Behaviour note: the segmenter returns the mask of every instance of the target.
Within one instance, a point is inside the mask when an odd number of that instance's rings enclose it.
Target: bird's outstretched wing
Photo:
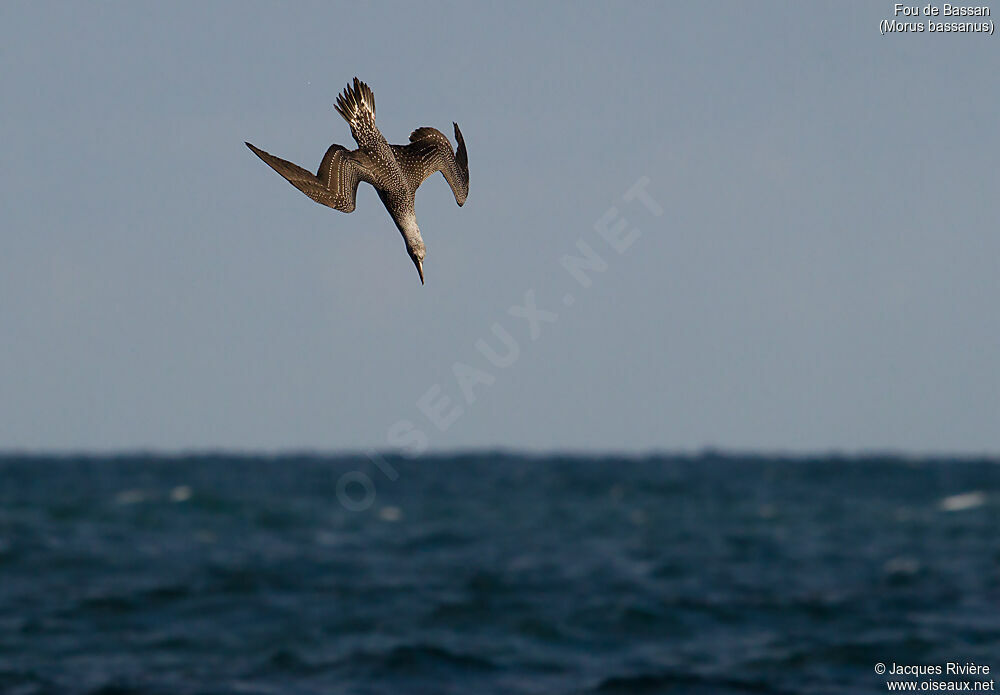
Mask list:
[[[469,188],[469,174],[467,153],[464,139],[456,122],[453,127],[458,146],[456,151],[452,150],[451,144],[445,135],[435,128],[424,127],[414,130],[410,136],[410,145],[391,145],[392,149],[411,189],[415,191],[424,180],[434,173],[440,171],[449,184],[459,206],[463,205],[467,197]]]
[[[347,213],[355,209],[356,191],[361,180],[371,182],[371,177],[366,168],[365,158],[355,151],[349,151],[339,145],[331,145],[321,162],[318,171],[315,175],[299,166],[270,154],[247,142],[246,145],[267,164],[294,186],[316,202]]]

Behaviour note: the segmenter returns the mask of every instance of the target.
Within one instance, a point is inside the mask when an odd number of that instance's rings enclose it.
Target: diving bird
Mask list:
[[[457,123],[453,123],[458,148],[454,152],[447,137],[435,128],[421,127],[411,132],[408,145],[390,145],[376,126],[374,94],[369,86],[356,77],[338,97],[334,108],[348,123],[358,148],[350,151],[340,145],[332,144],[322,159],[316,174],[266,152],[249,143],[245,143],[256,155],[294,186],[316,202],[346,213],[354,211],[358,184],[363,181],[373,185],[403,238],[408,252],[424,284],[423,262],[425,257],[425,246],[416,220],[414,203],[416,190],[430,175],[440,171],[450,186],[458,205],[464,205],[469,191],[468,159],[464,139]]]

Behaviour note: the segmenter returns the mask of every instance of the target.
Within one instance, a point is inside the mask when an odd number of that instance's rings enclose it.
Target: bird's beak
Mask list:
[[[424,276],[422,266],[422,262],[418,259],[414,258],[414,263],[417,269],[422,285],[424,284]]]

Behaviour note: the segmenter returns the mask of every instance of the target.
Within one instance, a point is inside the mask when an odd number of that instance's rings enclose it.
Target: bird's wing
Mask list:
[[[469,188],[469,175],[467,151],[462,134],[456,122],[454,129],[458,147],[457,151],[452,150],[451,144],[445,135],[436,129],[428,127],[417,128],[410,134],[410,144],[391,146],[411,190],[415,191],[424,180],[434,173],[440,171],[449,184],[459,206],[463,205],[467,197]]]
[[[318,171],[315,175],[299,166],[261,150],[249,143],[245,144],[267,164],[294,186],[316,202],[347,213],[352,212],[355,208],[356,193],[360,181],[373,182],[366,165],[366,159],[356,151],[349,151],[339,145],[331,145],[321,162]]]

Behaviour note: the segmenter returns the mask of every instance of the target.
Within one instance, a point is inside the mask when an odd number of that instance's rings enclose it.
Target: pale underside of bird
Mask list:
[[[440,171],[450,186],[459,207],[465,203],[469,187],[468,159],[464,139],[457,123],[453,124],[458,147],[454,152],[447,137],[435,128],[421,127],[411,132],[408,145],[390,145],[376,126],[374,94],[368,85],[355,78],[337,98],[336,110],[349,124],[358,148],[350,151],[337,144],[331,145],[322,159],[316,174],[246,143],[253,152],[294,186],[316,202],[347,213],[354,211],[358,184],[363,181],[373,186],[403,237],[408,253],[418,272],[422,285],[424,281],[423,265],[425,246],[415,217],[414,198],[419,185],[434,173]]]

